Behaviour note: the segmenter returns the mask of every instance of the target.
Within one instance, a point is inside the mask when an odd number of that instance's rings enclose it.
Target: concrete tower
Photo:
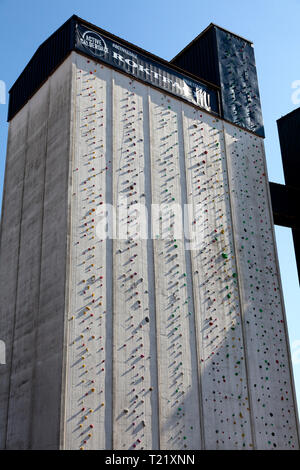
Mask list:
[[[10,92],[9,130],[1,228],[0,291],[1,295],[0,338],[6,345],[6,365],[0,365],[0,446],[9,449],[299,449],[298,421],[287,330],[275,241],[265,157],[259,97],[250,43],[211,24],[208,30],[212,37],[210,63],[219,70],[215,79],[208,77],[203,64],[203,81],[195,69],[190,73],[142,50],[74,16],[40,47]],[[242,73],[236,75],[235,59]]]

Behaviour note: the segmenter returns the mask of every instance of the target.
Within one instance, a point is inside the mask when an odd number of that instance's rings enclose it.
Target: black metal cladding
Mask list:
[[[270,189],[273,212],[274,221],[275,225],[283,226],[292,228],[300,230],[299,199],[300,201],[300,189],[290,186],[271,182],[269,183]]]
[[[257,77],[254,54],[252,43],[215,25],[213,23],[170,62],[208,80],[221,88],[222,114],[225,119],[264,137],[264,131]]]
[[[300,190],[299,176],[300,172],[300,107],[277,121],[281,150],[283,166],[286,184]]]
[[[288,227],[292,229],[295,253],[297,265],[299,282],[300,282],[300,218],[299,209],[300,189],[293,186],[279,184],[270,182],[270,189],[273,213],[274,221],[276,225]]]
[[[16,114],[32,96],[41,85],[74,48],[74,25],[75,17],[72,17],[65,23],[40,46],[26,67],[12,87],[9,92],[10,96],[9,98],[8,121],[12,119]]]
[[[281,150],[283,167],[284,171],[286,186],[270,183],[271,189],[272,203],[275,223],[286,226],[291,227],[293,236],[295,252],[297,264],[299,281],[300,283],[300,220],[299,209],[300,187],[299,179],[300,165],[300,141],[299,137],[300,131],[300,107],[277,121]],[[276,192],[274,187],[276,185]]]
[[[220,87],[220,77],[218,63],[217,45],[215,28],[209,28],[195,39],[187,48],[180,52],[175,58],[170,61],[170,63],[178,66],[185,70],[189,71],[195,75],[200,77]],[[201,36],[201,40],[197,40],[200,38]]]

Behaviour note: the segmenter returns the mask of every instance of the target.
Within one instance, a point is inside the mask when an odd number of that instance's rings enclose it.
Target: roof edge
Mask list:
[[[46,39],[40,44],[29,61],[27,63],[22,71],[18,76],[18,77],[10,88],[8,92],[9,94],[11,91],[17,83],[20,78],[28,66],[34,59],[38,53],[49,39],[53,36],[59,31],[64,28],[66,24],[74,19],[79,18],[75,15],[73,15],[67,20],[58,28]]]
[[[135,50],[139,53],[152,58],[152,59],[157,61],[166,66],[170,66],[176,70],[180,73],[198,81],[200,81],[207,85],[220,90],[219,86],[201,77],[197,76],[186,70],[161,57],[154,54],[124,39],[119,36],[117,36],[110,32],[99,27],[94,24],[87,21],[81,18],[76,15],[73,15],[74,18],[87,26],[95,29],[99,32],[111,39],[117,42],[121,42],[123,45]]]
[[[201,37],[206,34],[209,30],[213,28],[217,28],[236,37],[245,41],[251,45],[253,45],[252,41],[247,39],[220,26],[214,23],[210,23],[206,28],[189,43],[172,59],[171,59],[170,63],[171,63],[177,59],[182,54],[188,49]]]
[[[278,122],[287,118],[294,114],[300,113],[300,107],[297,108],[291,111],[283,116],[282,116],[278,119],[276,120],[277,124]]]

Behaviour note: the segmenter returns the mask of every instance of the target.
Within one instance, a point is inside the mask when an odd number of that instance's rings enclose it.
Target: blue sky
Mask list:
[[[265,143],[269,177],[272,182],[284,183],[276,120],[299,106],[292,98],[295,91],[292,87],[293,83],[300,80],[300,0],[252,0],[248,2],[237,0],[215,0],[211,2],[206,0],[126,0],[87,0],[0,0],[0,11],[2,39],[0,43],[0,83],[5,82],[6,94],[4,105],[0,87],[0,201],[2,197],[7,133],[8,127],[6,120],[8,100],[7,92],[24,68],[40,44],[73,14],[77,15],[167,60],[172,59],[179,51],[212,22],[232,31],[254,42],[255,51],[266,135]],[[276,227],[276,234],[289,331],[294,360],[294,372],[299,405],[300,406],[300,296],[292,237],[290,229]]]

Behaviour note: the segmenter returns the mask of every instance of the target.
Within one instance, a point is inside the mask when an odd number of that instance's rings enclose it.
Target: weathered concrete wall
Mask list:
[[[292,373],[269,198],[262,139],[82,56],[74,52],[15,118],[10,125],[1,245],[1,292],[3,298],[1,320],[7,341],[9,359],[1,387],[1,446],[11,448],[120,449],[299,449],[299,437]],[[114,225],[115,239],[106,239],[104,232],[109,221],[106,204],[111,204],[121,225]],[[186,216],[188,231],[184,240],[173,214],[186,204],[190,204]],[[143,229],[138,218],[146,206],[148,229],[153,238],[140,236]]]
[[[0,313],[0,323],[1,339],[5,342],[6,352],[6,365],[0,365],[0,398],[1,402],[0,411],[0,431],[1,449],[6,446],[7,415],[9,402],[10,386],[11,361],[14,336],[14,322],[16,299],[20,231],[22,208],[22,200],[24,180],[25,157],[27,136],[27,121],[28,109],[26,106],[15,118],[10,125],[8,137],[5,179],[2,210],[1,229],[1,243],[0,247],[1,253],[0,286],[1,302]]]
[[[63,358],[66,261],[67,257],[68,185],[70,146],[70,120],[72,72],[70,57],[35,95],[10,124],[1,239],[1,337],[7,344],[7,365],[1,367],[1,448],[16,449],[41,448],[55,448],[59,447],[61,386]]]
[[[296,445],[294,403],[295,398],[291,384],[291,366],[286,324],[275,244],[271,207],[265,161],[263,141],[256,137],[226,124],[224,128],[229,171],[234,230],[243,316],[245,340],[245,355],[248,365],[248,384],[251,403],[253,426],[256,448],[281,449]]]

